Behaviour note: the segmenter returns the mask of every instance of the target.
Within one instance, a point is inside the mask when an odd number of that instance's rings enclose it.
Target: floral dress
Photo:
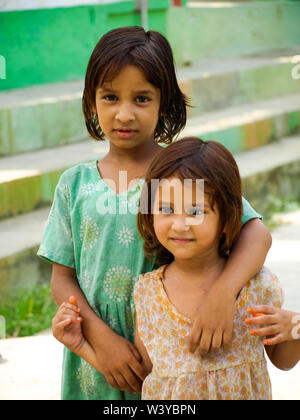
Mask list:
[[[140,274],[152,271],[156,266],[144,257],[143,242],[137,230],[136,216],[140,194],[144,180],[140,179],[138,183],[127,191],[119,194],[109,187],[99,174],[96,159],[91,162],[79,164],[65,171],[61,176],[55,191],[55,195],[38,255],[48,261],[58,263],[75,269],[80,287],[93,311],[114,331],[131,342],[134,343],[135,313],[133,295],[134,286]],[[140,395],[117,391],[108,384],[104,376],[79,357],[65,348],[63,362],[62,399],[98,399],[103,400],[140,399]],[[243,223],[253,218],[260,217],[251,207],[245,199]]]
[[[283,299],[283,295],[279,280],[264,266],[257,275],[247,283],[240,293],[236,301],[232,340],[227,350],[220,349],[201,357],[198,348],[194,354],[189,353],[187,335],[191,325],[191,320],[177,311],[168,298],[163,285],[163,274],[166,266],[162,266],[151,273],[141,275],[134,292],[139,334],[146,348],[153,365],[152,371],[145,379],[142,390],[142,399],[149,400],[266,400],[271,399],[271,385],[267,369],[262,338],[249,335],[249,328],[244,321],[249,316],[246,311],[248,306],[260,305],[265,304],[280,307]]]

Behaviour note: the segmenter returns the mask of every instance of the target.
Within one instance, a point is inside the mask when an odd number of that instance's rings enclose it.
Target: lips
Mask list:
[[[185,244],[189,243],[193,241],[193,239],[186,238],[182,237],[174,237],[170,238],[172,241],[178,244]]]
[[[128,138],[135,134],[138,131],[128,128],[119,128],[114,130],[116,133],[118,137],[123,138]]]

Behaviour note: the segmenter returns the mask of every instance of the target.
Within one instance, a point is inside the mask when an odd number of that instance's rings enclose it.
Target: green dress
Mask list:
[[[157,267],[143,255],[143,242],[138,233],[136,225],[136,216],[140,194],[144,180],[140,179],[136,185],[125,192],[118,194],[101,179],[96,160],[88,163],[79,164],[65,171],[59,180],[43,238],[38,252],[39,256],[51,262],[55,262],[75,269],[80,287],[92,309],[111,329],[134,344],[135,315],[133,291],[140,274],[151,271]],[[103,375],[65,347],[63,360],[62,399],[80,400],[85,399],[109,400],[140,399],[140,395],[117,391],[109,385]],[[245,199],[243,223],[253,218],[260,217],[251,207]]]

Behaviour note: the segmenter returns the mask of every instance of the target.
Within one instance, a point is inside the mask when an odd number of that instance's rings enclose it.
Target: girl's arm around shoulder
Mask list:
[[[223,345],[229,344],[232,334],[234,311],[234,304],[237,296],[240,291],[246,284],[262,267],[272,242],[271,234],[262,221],[257,218],[253,218],[245,223],[227,261],[224,270],[205,297],[204,301],[199,303],[199,308],[194,316],[190,338],[190,351],[193,353],[198,345],[202,354],[206,354],[210,350],[215,351]]]

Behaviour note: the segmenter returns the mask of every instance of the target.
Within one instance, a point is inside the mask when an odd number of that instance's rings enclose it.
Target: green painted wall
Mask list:
[[[6,90],[40,84],[80,79],[84,77],[88,60],[95,45],[101,36],[109,30],[117,27],[137,25],[141,25],[140,13],[135,10],[135,1],[124,2],[92,6],[86,6],[52,9],[42,9],[4,12],[0,12],[0,56],[5,57],[6,67],[6,79],[0,79],[0,90]],[[166,34],[166,14],[169,4],[169,0],[149,0],[149,7],[148,24],[150,29],[154,29]]]

